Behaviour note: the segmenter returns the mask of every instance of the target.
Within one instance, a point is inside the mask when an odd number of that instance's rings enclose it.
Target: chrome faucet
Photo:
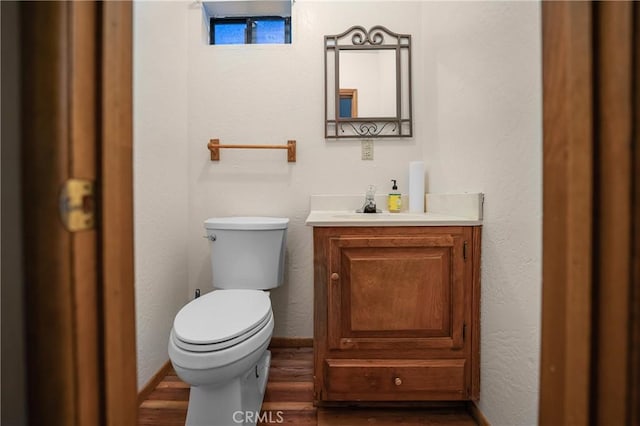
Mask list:
[[[364,204],[362,208],[356,211],[360,213],[377,213],[381,211],[376,208],[375,198],[375,194],[376,188],[374,185],[369,185],[365,196],[365,200]]]

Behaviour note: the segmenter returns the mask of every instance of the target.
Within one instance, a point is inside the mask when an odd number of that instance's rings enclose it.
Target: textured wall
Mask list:
[[[200,8],[197,3],[136,4],[136,158],[136,247],[139,371],[139,377],[149,377],[166,358],[166,339],[175,311],[192,296],[194,289],[211,290],[209,256],[202,223],[208,217],[220,215],[281,215],[291,218],[285,286],[272,291],[277,336],[312,336],[312,230],[304,226],[310,194],[363,193],[371,182],[387,193],[392,178],[399,180],[400,191],[407,192],[408,161],[425,159],[429,192],[486,192],[482,269],[482,362],[481,407],[493,425],[536,424],[537,418],[539,351],[541,211],[541,153],[540,14],[538,2],[341,2],[296,0],[293,7],[293,45],[208,46]],[[375,141],[375,161],[360,161],[360,141],[325,141],[323,137],[323,35],[339,33],[355,23],[368,27],[381,23],[394,31],[413,34],[414,139],[398,141]],[[221,162],[211,163],[205,146],[209,138],[220,138],[223,143],[283,143],[288,139],[298,140],[298,163],[288,164],[282,151],[221,150]]]
[[[481,409],[493,425],[532,425],[537,423],[540,333],[541,274],[542,144],[541,93],[541,43],[540,4],[535,2],[424,3],[424,41],[427,51],[423,77],[426,83],[426,108],[419,111],[424,122],[424,158],[429,179],[428,190],[432,192],[480,191],[485,193],[482,251],[481,336]]]
[[[134,203],[135,225],[135,266],[138,387],[142,388],[168,359],[167,346],[169,333],[175,314],[187,302],[187,251],[186,238],[188,215],[187,123],[187,87],[186,83],[187,63],[186,39],[187,21],[187,3],[161,2],[135,2],[134,7]]]
[[[190,184],[189,273],[190,292],[199,287],[207,291],[211,289],[211,277],[206,240],[199,237],[203,234],[202,222],[208,217],[219,215],[281,215],[291,218],[288,241],[286,283],[271,292],[276,323],[274,336],[313,336],[313,271],[312,230],[303,224],[308,212],[309,195],[321,193],[364,193],[368,184],[375,184],[385,193],[391,188],[390,179],[397,178],[401,189],[405,191],[409,160],[422,158],[421,119],[416,122],[416,140],[375,142],[375,161],[360,161],[360,141],[325,141],[323,128],[324,92],[323,35],[340,33],[355,23],[368,27],[381,23],[394,31],[419,35],[421,3],[415,2],[382,2],[374,4],[343,2],[310,2],[299,0],[293,6],[293,45],[225,46],[209,46],[203,38],[201,12],[195,8],[189,12],[189,179]],[[210,162],[206,145],[209,138],[219,138],[224,143],[285,143],[289,139],[297,139],[298,157],[296,164],[288,164],[283,151],[222,150],[220,162]],[[417,36],[414,42],[415,93],[421,93],[424,86],[422,64],[424,47]],[[415,97],[416,111],[424,111],[424,97]]]

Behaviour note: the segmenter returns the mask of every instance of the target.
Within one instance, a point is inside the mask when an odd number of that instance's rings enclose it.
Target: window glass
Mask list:
[[[212,44],[245,44],[246,25],[247,25],[245,20],[240,21],[238,20],[220,20],[215,22],[213,26],[212,36],[213,40]]]
[[[211,18],[211,24],[210,44],[287,44],[291,43],[291,19],[288,17],[249,17],[245,18]]]
[[[252,42],[260,44],[285,44],[285,24],[284,19],[263,19],[257,18],[253,24],[253,38]]]
[[[352,99],[350,98],[344,97],[340,97],[339,108],[339,117],[342,118],[348,117],[352,117]]]

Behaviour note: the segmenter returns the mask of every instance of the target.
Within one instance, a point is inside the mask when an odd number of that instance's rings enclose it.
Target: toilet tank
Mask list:
[[[281,286],[283,279],[286,238],[289,218],[259,217],[220,217],[207,219],[204,224],[209,242],[212,269],[213,287],[220,289],[260,289],[264,290]]]

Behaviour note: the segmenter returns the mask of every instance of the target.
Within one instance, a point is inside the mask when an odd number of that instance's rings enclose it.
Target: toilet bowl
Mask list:
[[[191,386],[186,425],[223,426],[251,424],[242,422],[247,412],[259,413],[268,377],[270,353],[266,350],[272,335],[274,323],[269,294],[259,290],[216,290],[193,301],[182,308],[175,319],[169,342],[169,355],[177,375]]]
[[[271,355],[267,349],[273,332],[274,321],[269,292],[263,291],[281,285],[285,241],[288,219],[274,218],[213,218],[205,222],[212,252],[213,278],[215,290],[188,303],[176,315],[169,339],[168,350],[169,356],[178,377],[191,386],[186,425],[193,426],[214,426],[255,425],[261,406],[268,378]],[[214,257],[223,257],[225,262],[214,261]]]

